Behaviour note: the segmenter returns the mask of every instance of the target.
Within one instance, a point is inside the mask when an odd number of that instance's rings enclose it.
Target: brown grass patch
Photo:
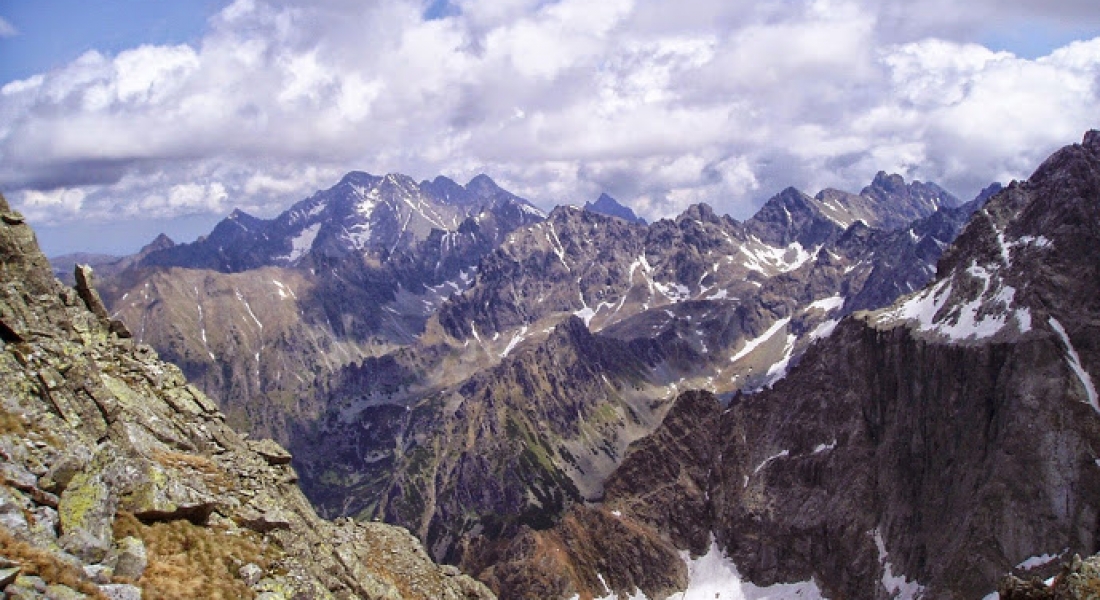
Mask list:
[[[108,600],[93,582],[89,581],[77,567],[60,561],[53,554],[16,539],[6,529],[0,529],[0,555],[20,564],[23,575],[34,575],[40,577],[49,584],[60,584],[87,595],[97,600]]]
[[[7,412],[6,410],[0,409],[0,434],[12,434],[18,436],[25,436],[27,432],[23,416]]]
[[[256,564],[266,571],[278,557],[278,550],[265,544],[259,534],[246,530],[234,534],[219,526],[199,526],[185,520],[144,524],[128,513],[120,513],[114,523],[114,534],[116,539],[128,536],[138,537],[145,543],[149,564],[142,577],[134,583],[142,588],[144,600],[172,600],[198,598],[213,600],[253,599],[255,594],[238,576],[239,567],[249,563]]]

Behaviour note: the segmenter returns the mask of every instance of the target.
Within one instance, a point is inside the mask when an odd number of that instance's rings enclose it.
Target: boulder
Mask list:
[[[106,596],[108,600],[142,600],[142,589],[136,586],[124,584],[108,584],[99,586],[100,591]]]
[[[87,562],[95,563],[105,559],[112,546],[112,523],[118,508],[118,499],[103,477],[103,455],[101,454],[87,469],[75,475],[67,488],[61,495],[58,510],[61,530],[60,547]]]
[[[116,546],[117,562],[113,573],[117,576],[124,577],[136,580],[142,576],[148,564],[148,559],[146,549],[143,541],[130,535],[117,542]]]
[[[280,445],[272,439],[264,439],[260,440],[248,440],[248,446],[252,451],[257,453],[271,465],[280,465],[289,464],[292,460],[292,455]]]

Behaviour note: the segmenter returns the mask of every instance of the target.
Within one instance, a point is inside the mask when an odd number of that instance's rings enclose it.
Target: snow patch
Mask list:
[[[1016,565],[1015,569],[1029,570],[1046,565],[1061,558],[1061,554],[1045,554],[1028,558]]]
[[[997,335],[1007,324],[1010,316],[1014,316],[1021,332],[1030,328],[1030,315],[1024,308],[1014,311],[1010,310],[1014,300],[1016,290],[1011,286],[1003,285],[992,294],[993,274],[982,266],[973,264],[966,270],[969,275],[982,281],[983,289],[973,300],[959,307],[955,312],[957,316],[954,323],[943,321],[937,322],[936,317],[945,306],[953,289],[949,280],[945,279],[931,287],[911,297],[896,308],[883,313],[878,322],[901,321],[915,321],[918,330],[935,332],[955,341],[982,339]],[[1004,308],[998,313],[979,314],[982,309],[999,305]]]
[[[730,359],[731,363],[735,363],[749,354],[762,344],[767,341],[782,329],[786,327],[790,320],[789,316],[774,323],[771,327],[758,337],[751,340],[747,341],[740,351],[739,351]]]
[[[788,334],[782,358],[770,367],[765,375],[768,377],[767,385],[771,385],[785,376],[789,367],[795,344],[799,338],[792,334]]]
[[[845,298],[839,294],[831,297],[814,301],[808,307],[808,309],[818,309],[827,312],[841,308],[845,302]]]
[[[297,299],[295,292],[290,288],[278,280],[272,278],[272,283],[278,288],[277,292],[281,299],[286,299],[290,298]]]
[[[837,440],[834,439],[833,441],[827,444],[819,444],[813,449],[813,454],[818,454],[835,449],[837,445]]]
[[[500,358],[504,358],[520,343],[524,340],[529,326],[524,325],[520,331],[515,333],[507,346],[500,355]]]
[[[539,209],[535,207],[521,202],[516,203],[521,211],[534,216],[541,218],[546,218],[546,213]]]
[[[295,262],[310,251],[321,227],[322,223],[318,222],[305,228],[296,236],[291,241],[291,251],[289,255],[284,258],[290,262]]]
[[[1067,362],[1085,388],[1088,403],[1100,414],[1100,404],[1095,386],[1090,376],[1081,363],[1079,355],[1073,346],[1066,331],[1059,321],[1052,316],[1049,319],[1049,323],[1054,331],[1058,334],[1066,348],[1067,354]]]
[[[678,283],[673,283],[666,285],[654,281],[652,284],[662,294],[668,298],[671,302],[675,303],[684,301],[690,299],[690,291],[688,287]]]
[[[778,459],[788,457],[790,454],[789,450],[782,450],[780,452],[768,457],[761,462],[756,467],[753,472],[754,476],[756,474],[764,468],[771,462]]]
[[[818,325],[809,335],[811,341],[826,338],[832,334],[839,322],[838,320],[830,319]]]
[[[874,533],[874,540],[878,551],[879,561],[884,570],[881,581],[884,587],[895,600],[913,600],[923,594],[924,588],[915,581],[910,581],[903,575],[894,575],[892,564],[888,561],[889,555],[884,544],[880,530],[876,529]]]
[[[1012,246],[1034,246],[1040,248],[1046,248],[1052,245],[1052,241],[1044,236],[1021,236]]]
[[[719,548],[716,542],[712,540],[710,550],[703,556],[693,559],[685,552],[681,554],[688,570],[689,583],[686,591],[671,595],[667,600],[823,600],[823,593],[812,580],[793,583],[782,583],[761,587],[742,579],[736,566]]]
[[[589,326],[591,321],[595,317],[596,311],[591,308],[586,306],[582,309],[574,312],[573,314],[583,320],[586,326]]]
[[[552,249],[568,272],[572,271],[565,259],[565,252],[562,244],[556,233],[553,223],[549,223],[549,233],[547,236],[547,240],[551,245]]]
[[[238,300],[242,302],[251,318],[262,332],[263,328],[263,324],[256,316],[247,300],[243,296],[239,290],[235,288],[235,294]]]
[[[765,274],[769,271],[783,273],[796,270],[812,258],[816,251],[812,252],[807,251],[799,242],[795,242],[783,248],[779,248],[768,245],[753,237],[749,244],[740,246],[739,250],[748,258],[741,264],[746,268]],[[752,251],[746,246],[753,245]]]

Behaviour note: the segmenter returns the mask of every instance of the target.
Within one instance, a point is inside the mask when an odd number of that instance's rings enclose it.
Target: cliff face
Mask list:
[[[786,581],[814,576],[834,596],[887,595],[894,591],[923,589],[928,597],[978,597],[992,590],[1000,574],[1020,565],[1042,566],[1069,552],[1096,552],[1099,472],[1096,461],[1100,418],[1092,374],[1099,369],[1100,268],[1094,254],[1100,242],[1100,133],[1090,132],[1081,145],[1068,146],[1048,159],[1026,183],[1014,183],[979,211],[940,262],[936,283],[887,310],[862,314],[840,326],[831,338],[809,350],[798,370],[766,393],[736,398],[723,422],[723,459],[712,495],[716,506],[717,534],[733,559],[755,582]]]
[[[205,597],[324,598],[491,598],[487,588],[456,572],[435,566],[409,532],[381,524],[331,523],[319,519],[298,489],[288,453],[271,440],[250,441],[227,426],[221,412],[172,365],[160,361],[150,347],[135,343],[121,324],[110,320],[96,293],[78,272],[76,290],[56,282],[30,228],[0,197],[0,453],[3,457],[0,489],[0,583],[12,597],[117,598]]]
[[[1089,132],[1083,144],[1067,147],[1049,158],[1027,182],[1011,184],[976,214],[939,262],[936,280],[884,310],[855,313],[810,347],[789,375],[759,393],[735,395],[724,408],[709,393],[682,393],[653,434],[632,444],[605,483],[603,505],[572,508],[557,527],[527,534],[485,556],[480,576],[508,594],[547,587],[562,595],[667,597],[669,585],[692,589],[691,557],[719,550],[741,578],[759,586],[788,585],[829,598],[979,598],[995,591],[1004,573],[1047,578],[1072,554],[1092,554],[1100,548],[1100,402],[1092,374],[1100,373],[1100,161],[1100,132]],[[570,535],[578,521],[600,539],[552,555],[565,581],[550,582],[539,574],[555,541]],[[1011,594],[1056,592],[1042,586],[1015,582]]]

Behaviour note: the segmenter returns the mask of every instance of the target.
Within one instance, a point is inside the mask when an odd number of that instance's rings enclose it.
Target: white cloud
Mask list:
[[[48,191],[27,190],[22,192],[19,204],[29,218],[33,221],[52,222],[59,219],[79,214],[87,195],[85,190],[60,188]]]
[[[204,38],[192,46],[141,46],[110,56],[91,51],[67,66],[0,87],[0,186],[44,219],[63,221],[142,213],[168,217],[241,208],[268,216],[354,169],[429,177],[442,173],[460,180],[485,171],[507,187],[542,204],[583,203],[606,189],[650,218],[674,215],[693,202],[704,201],[743,219],[769,195],[791,184],[813,192],[827,185],[858,191],[880,168],[939,183],[966,196],[995,178],[1025,177],[1047,153],[1095,126],[1100,89],[1100,37],[1066,45],[1037,60],[991,50],[980,43],[987,20],[1006,23],[1035,18],[1052,23],[1100,24],[1081,1],[951,3],[944,0],[769,0],[748,6],[715,0],[583,2],[579,0],[461,0],[458,15],[425,22],[419,0],[367,3],[351,1],[237,0],[212,19]],[[44,201],[75,190],[83,194],[78,202]]]
[[[220,181],[207,184],[184,183],[171,186],[164,195],[148,195],[135,204],[125,207],[124,214],[149,218],[206,213],[216,213],[226,211],[225,200],[229,197],[225,187]]]

